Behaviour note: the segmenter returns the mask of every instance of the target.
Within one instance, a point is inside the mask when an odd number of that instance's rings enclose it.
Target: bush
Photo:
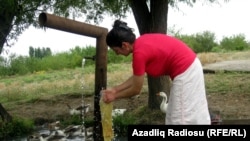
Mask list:
[[[241,51],[250,49],[250,45],[249,44],[246,40],[244,35],[242,34],[237,34],[239,35],[234,35],[230,37],[225,37],[221,40],[220,45],[221,48],[226,50],[229,51],[235,51],[233,50]]]
[[[113,127],[114,131],[117,136],[127,136],[128,125],[131,125],[136,124],[136,120],[133,116],[126,114],[122,115],[119,115],[114,117],[113,120]]]
[[[59,53],[52,55],[49,53],[40,57],[32,57],[18,56],[14,54],[10,56],[9,60],[0,57],[0,75],[2,76],[17,75],[15,74],[23,75],[29,73],[33,73],[38,71],[57,70],[68,68],[82,67],[82,61],[84,57],[93,58],[96,54],[96,48],[92,46],[81,47],[77,46],[76,47],[66,52]],[[246,41],[245,36],[241,34],[228,37],[224,37],[219,45],[215,41],[215,34],[208,31],[203,31],[205,32],[189,35],[174,34],[175,36],[183,41],[197,53],[206,52],[219,52],[232,51],[236,50],[239,51],[246,50],[250,49],[250,43]],[[107,59],[108,63],[123,63],[132,61],[132,55],[128,56],[116,55],[112,49],[108,48]],[[88,60],[84,65],[95,65],[95,60]],[[45,52],[51,50],[48,48],[43,50]],[[33,54],[31,50],[30,54]]]
[[[34,128],[34,122],[30,120],[17,118],[14,118],[12,122],[6,122],[0,121],[0,139],[2,139],[7,138],[20,136],[28,134],[32,132]]]
[[[217,46],[217,43],[215,41],[215,34],[208,31],[204,31],[204,32],[191,35],[176,35],[176,37],[180,39],[186,43],[190,48],[192,48],[193,51],[197,53],[204,52],[209,52],[211,51],[213,47]]]

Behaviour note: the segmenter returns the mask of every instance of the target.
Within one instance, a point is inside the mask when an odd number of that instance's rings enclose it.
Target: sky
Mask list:
[[[221,5],[214,4],[210,4],[202,5],[202,3],[198,2],[192,7],[187,6],[183,4],[178,5],[180,10],[169,9],[168,18],[168,26],[176,31],[180,31],[181,34],[187,34],[189,35],[199,33],[205,31],[209,31],[215,33],[216,38],[219,42],[223,37],[229,37],[234,35],[243,34],[245,35],[247,41],[250,41],[250,20],[249,16],[250,10],[250,0],[231,0],[227,3],[221,2]],[[96,45],[96,39],[94,38],[74,34],[49,28],[46,28],[46,30],[41,29],[37,29],[31,26],[18,37],[18,41],[10,48],[8,47],[4,47],[4,51],[0,56],[7,56],[13,53],[20,55],[28,55],[29,47],[31,46],[35,48],[49,47],[53,53],[58,53],[68,51],[76,46],[84,47],[89,45],[94,46]],[[126,21],[129,27],[135,28],[135,33],[138,38],[139,34],[133,15],[129,14],[127,18],[122,20]],[[98,26],[104,27],[110,29],[112,28],[113,20],[112,18],[106,17]],[[77,20],[81,22],[85,22],[79,19]],[[223,1],[225,0],[218,0]]]

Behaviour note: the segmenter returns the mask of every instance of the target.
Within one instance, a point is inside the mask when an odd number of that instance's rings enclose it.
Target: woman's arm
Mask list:
[[[117,99],[124,98],[126,98],[134,96],[140,93],[141,90],[143,85],[144,79],[144,75],[139,76],[133,75],[123,83],[121,85],[115,86],[112,88],[106,89],[108,90],[103,90],[102,93],[104,97],[103,98],[104,102],[106,102],[108,103],[113,101]]]
[[[132,85],[133,81],[133,76],[131,76],[131,77],[121,84],[113,87],[113,89],[117,92],[119,92],[130,87]]]

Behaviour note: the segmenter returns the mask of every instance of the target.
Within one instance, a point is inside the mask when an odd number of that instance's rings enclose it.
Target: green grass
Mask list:
[[[0,79],[0,95],[1,97],[0,102],[6,104],[14,102],[23,101],[29,101],[33,99],[36,99],[45,95],[58,95],[68,93],[80,93],[84,90],[86,93],[90,93],[94,91],[95,74],[95,70],[94,66],[88,66],[84,68],[67,69],[55,71],[43,71],[32,74],[20,76],[11,77],[7,77]],[[120,77],[119,81],[121,82],[121,79],[127,79],[129,72],[130,64],[113,64],[108,67],[108,75],[114,75],[114,77],[118,76]],[[111,85],[117,83],[118,79],[109,79],[112,77],[108,77],[108,84]]]
[[[31,74],[19,76],[19,75],[9,77],[5,77],[0,79],[0,102],[4,105],[6,109],[11,109],[17,105],[21,103],[31,103],[43,98],[44,97],[51,97],[59,95],[71,93],[71,94],[83,92],[87,94],[92,94],[94,90],[95,74],[95,67],[90,65],[84,68],[67,69],[59,70],[42,71]],[[224,73],[221,72],[213,74],[205,74],[205,79],[207,95],[226,95],[230,94],[243,95],[250,98],[250,73],[240,73],[236,72]],[[138,107],[132,112],[134,113],[129,113],[122,118],[114,119],[117,125],[121,124],[121,128],[115,130],[121,130],[122,133],[127,127],[123,125],[134,123],[139,124],[147,123],[148,124],[157,122],[155,120],[160,118],[164,120],[164,114],[160,113],[160,111],[153,110],[153,111],[147,108],[146,103],[145,106]],[[131,63],[121,63],[119,64],[108,64],[107,83],[107,87],[119,84],[124,81],[132,74]],[[145,82],[141,93],[148,93],[147,81],[145,78]],[[131,117],[144,117],[134,119]]]
[[[229,73],[218,73],[214,75],[215,74],[209,74],[205,75],[206,89],[208,93],[213,93],[224,94],[231,93],[246,94],[250,96],[250,74],[248,73],[242,73],[233,72]]]
[[[94,88],[95,76],[95,70],[94,66],[88,66],[84,68],[67,69],[55,71],[43,71],[32,74],[20,76],[15,76],[7,77],[0,79],[0,95],[1,97],[0,102],[6,104],[21,101],[29,101],[43,96],[50,95],[58,95],[68,93],[81,93],[84,89],[85,93],[89,93],[93,92]],[[231,73],[227,73],[205,74],[205,80],[207,93],[214,93],[227,94],[228,92],[235,93],[242,93],[248,94],[250,91],[250,73]],[[108,64],[107,85],[110,86],[115,85],[120,83],[127,79],[131,74],[132,72],[130,63],[125,63],[121,64]],[[143,91],[147,91],[147,85],[145,82],[143,89]]]

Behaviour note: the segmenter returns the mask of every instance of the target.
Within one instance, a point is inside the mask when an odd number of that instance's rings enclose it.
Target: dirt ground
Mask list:
[[[18,108],[10,110],[10,114],[28,118],[36,119],[35,120],[37,124],[42,124],[46,122],[51,122],[60,119],[61,117],[70,116],[68,108],[66,104],[67,102],[72,107],[79,107],[82,103],[82,98],[80,94],[78,96],[75,94],[63,94],[65,95],[58,96],[51,98],[45,98],[37,101],[33,103],[23,104],[18,105]],[[219,111],[222,119],[250,119],[250,98],[243,95],[235,94],[229,94],[227,95],[208,95],[208,100],[210,109],[214,112]],[[141,94],[138,98],[121,100],[114,102],[114,109],[118,108],[130,110],[134,110],[139,107],[147,105],[148,94]],[[88,115],[93,117],[94,105],[94,99],[91,95],[91,97],[84,98],[85,104],[91,104],[90,109]],[[161,117],[157,118],[156,116],[156,124],[164,124],[164,118]]]
[[[8,110],[8,111],[11,115],[15,115],[19,117],[30,118],[34,119],[38,123],[36,124],[41,124],[44,122],[51,121],[51,122],[61,118],[62,117],[70,116],[70,112],[69,114],[70,109],[68,108],[67,103],[73,108],[75,108],[83,104],[83,100],[85,104],[90,104],[90,108],[88,114],[86,115],[91,116],[95,115],[94,114],[94,96],[84,97],[80,94],[63,94],[59,96],[48,97],[45,97],[36,101],[32,103],[19,104],[17,107],[19,107]],[[127,99],[119,100],[115,102],[113,102],[113,108],[116,109],[127,109],[127,111],[136,109],[140,106],[144,106],[147,102],[147,94],[141,94],[140,97],[132,99]]]
[[[63,94],[63,95],[51,97],[45,97],[38,100],[32,103],[27,103],[18,105],[17,108],[10,109],[8,112],[12,115],[15,115],[23,117],[31,118],[35,119],[40,122],[44,120],[56,120],[60,117],[69,115],[69,110],[66,104],[68,103],[73,108],[80,106],[83,100],[85,104],[90,104],[89,116],[93,116],[94,106],[94,96],[82,98],[82,94]],[[219,95],[211,94],[207,96],[209,107],[211,111],[219,111],[222,119],[250,119],[250,96],[243,95],[239,94],[230,93],[226,95]],[[115,108],[120,108],[129,110],[133,110],[141,106],[147,105],[148,101],[148,94],[143,93],[137,98],[120,100],[113,103]],[[160,116],[159,119],[155,119],[160,123],[164,124],[164,119]],[[230,67],[231,69],[233,65],[229,62]],[[239,62],[234,62],[235,64],[239,64]],[[250,67],[250,64],[246,65]],[[239,65],[241,66],[247,66],[245,65]],[[250,61],[245,61],[249,63]],[[226,68],[225,66],[222,67]]]

